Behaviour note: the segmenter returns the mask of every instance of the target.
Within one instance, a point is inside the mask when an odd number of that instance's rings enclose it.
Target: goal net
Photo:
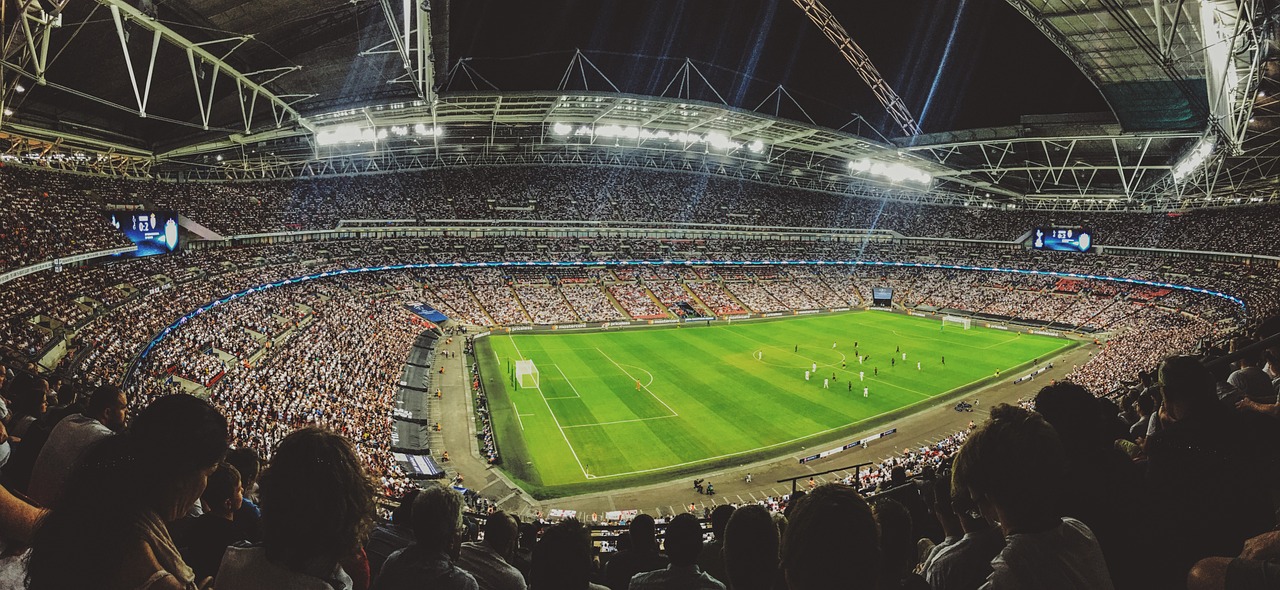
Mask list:
[[[517,360],[515,363],[515,374],[517,382],[521,388],[537,388],[540,386],[538,369],[532,360]]]
[[[942,320],[943,326],[949,323],[958,324],[962,326],[966,330],[971,328],[972,318],[947,315],[943,315]]]

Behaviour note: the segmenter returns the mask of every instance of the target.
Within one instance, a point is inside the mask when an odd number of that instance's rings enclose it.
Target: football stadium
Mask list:
[[[1275,589],[1280,566],[1280,106],[1280,7],[1263,0],[997,0],[858,2],[827,0],[549,0],[538,2],[423,0],[4,0],[0,11],[0,513],[0,589],[392,589],[575,590],[868,588]]]

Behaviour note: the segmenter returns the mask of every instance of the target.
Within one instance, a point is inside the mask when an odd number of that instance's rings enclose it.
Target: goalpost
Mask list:
[[[971,329],[972,322],[971,318],[948,315],[944,315],[941,320],[944,328],[946,324],[951,323],[959,324],[966,330]]]
[[[521,388],[537,388],[540,386],[538,369],[532,360],[517,360],[515,363],[515,372],[516,380]]]

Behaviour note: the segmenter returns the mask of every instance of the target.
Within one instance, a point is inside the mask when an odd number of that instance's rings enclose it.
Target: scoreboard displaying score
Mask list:
[[[1087,252],[1091,250],[1094,244],[1094,235],[1091,229],[1079,227],[1037,227],[1032,231],[1031,242],[1031,248],[1038,250],[1043,250],[1073,252]]]
[[[178,214],[174,212],[146,211],[109,211],[105,212],[108,222],[138,247],[135,252],[119,255],[125,257],[140,257],[171,253],[179,249],[179,227]]]
[[[875,286],[872,290],[872,305],[875,307],[892,307],[893,290],[891,287],[881,286]]]

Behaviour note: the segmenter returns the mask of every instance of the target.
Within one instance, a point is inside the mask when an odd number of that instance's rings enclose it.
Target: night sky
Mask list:
[[[839,51],[791,0],[475,0],[451,3],[450,60],[471,56],[473,68],[503,91],[556,89],[575,48],[581,49],[623,92],[654,95],[662,94],[688,57],[730,105],[753,110],[781,83],[818,124],[841,127],[858,112],[890,136],[903,135]],[[1020,115],[1108,111],[1108,107],[1092,84],[1033,25],[1002,0],[828,0],[824,2],[904,100],[926,133],[1015,124]],[[576,70],[568,89],[612,90],[588,67],[586,84]],[[769,100],[761,110],[789,118],[805,118],[788,100]],[[690,90],[692,98],[719,102],[696,75]],[[451,90],[472,90],[471,83],[461,76],[450,85]],[[674,97],[679,81],[665,93]]]

